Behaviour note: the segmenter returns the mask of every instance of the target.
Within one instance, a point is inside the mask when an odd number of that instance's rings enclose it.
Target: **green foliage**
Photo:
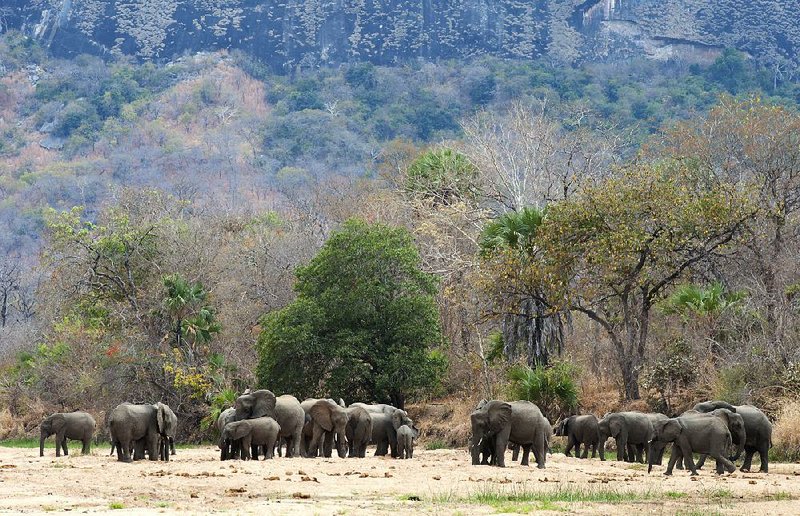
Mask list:
[[[420,396],[433,393],[445,368],[445,359],[438,349],[442,344],[441,328],[435,300],[436,279],[420,270],[420,257],[407,230],[350,219],[339,231],[335,232],[308,265],[297,270],[297,299],[285,308],[268,314],[262,320],[263,327],[258,344],[260,359],[257,375],[261,386],[301,396],[345,396],[355,399],[383,400],[402,404],[407,396]]]
[[[575,380],[578,372],[576,366],[567,362],[556,362],[547,367],[538,366],[533,369],[525,365],[516,365],[509,370],[508,375],[511,385],[511,394],[513,399],[527,400],[535,403],[550,420],[570,414],[578,407],[578,392]]]
[[[732,94],[738,94],[748,91],[755,86],[754,74],[752,67],[748,62],[744,53],[732,48],[726,48],[721,55],[708,69],[708,75],[711,80],[723,86],[726,91]]]
[[[235,389],[226,388],[215,394],[211,399],[211,406],[209,414],[201,420],[201,429],[206,430],[213,428],[220,414],[226,409],[233,406],[239,394]]]
[[[746,292],[725,292],[723,285],[717,282],[705,287],[690,284],[678,287],[669,298],[664,301],[661,306],[664,313],[669,314],[678,314],[686,317],[690,315],[701,316],[715,315],[738,306],[746,296]]]
[[[482,232],[479,244],[484,257],[488,257],[498,251],[506,249],[532,254],[536,243],[537,231],[544,221],[546,216],[546,210],[526,206],[520,210],[506,213],[488,223]]]
[[[665,413],[673,413],[672,398],[682,390],[688,388],[697,379],[697,359],[688,343],[682,339],[672,343],[661,352],[657,354],[647,367],[645,367],[642,376],[642,386],[646,389],[656,391],[659,396],[655,409]]]
[[[477,169],[464,155],[448,148],[443,148],[424,152],[417,157],[408,168],[403,186],[411,195],[446,205],[474,196],[476,189],[475,183],[477,176]]]

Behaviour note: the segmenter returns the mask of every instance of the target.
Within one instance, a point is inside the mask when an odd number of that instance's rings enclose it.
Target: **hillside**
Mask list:
[[[538,0],[524,3],[517,0],[460,0],[453,2],[391,0],[387,2],[298,0],[286,2],[243,0],[137,0],[133,2],[107,2],[100,0],[10,0],[0,12],[0,30],[18,29],[50,48],[55,55],[70,56],[86,53],[100,56],[129,55],[145,60],[169,60],[188,52],[238,48],[270,64],[277,71],[285,72],[347,62],[368,61],[378,64],[391,64],[419,57],[430,59],[468,58],[482,55],[530,59],[544,56],[565,63],[601,58],[616,61],[644,55],[658,59],[679,58],[702,60],[728,46],[746,51],[768,66],[796,66],[800,32],[798,21],[799,0],[714,1],[708,0]]]

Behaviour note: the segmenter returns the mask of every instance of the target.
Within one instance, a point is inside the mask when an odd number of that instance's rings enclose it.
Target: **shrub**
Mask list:
[[[780,461],[789,461],[791,462],[800,461],[800,402],[796,401],[788,401],[782,407],[778,417],[773,427],[773,447],[771,455]]]
[[[509,371],[509,378],[511,382],[511,393],[513,398],[530,401],[536,404],[548,419],[555,420],[569,414],[578,407],[578,396],[577,387],[574,379],[577,375],[577,367],[567,362],[557,362],[548,367],[538,366],[534,369],[524,365],[513,366]]]

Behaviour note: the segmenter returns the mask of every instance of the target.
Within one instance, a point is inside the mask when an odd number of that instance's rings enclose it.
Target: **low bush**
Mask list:
[[[775,460],[787,462],[791,462],[800,461],[800,402],[796,401],[787,401],[782,407],[778,417],[773,427],[773,447],[770,454]]]

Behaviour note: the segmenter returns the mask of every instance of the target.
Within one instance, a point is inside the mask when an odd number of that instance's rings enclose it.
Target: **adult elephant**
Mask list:
[[[698,474],[692,457],[693,452],[710,455],[717,461],[716,473],[721,474],[724,470],[730,472],[735,471],[735,465],[725,457],[725,453],[731,442],[731,435],[724,421],[717,417],[694,417],[690,416],[669,419],[665,421],[657,422],[654,429],[654,436],[649,446],[653,451],[648,460],[648,473],[652,470],[653,460],[656,451],[663,449],[667,443],[674,443],[676,448],[680,450],[680,454],[672,453],[665,475],[670,475],[677,460],[682,457],[687,467],[693,476]]]
[[[617,449],[617,460],[632,462],[636,461],[643,462],[643,452],[647,452],[649,458],[649,444],[653,437],[653,425],[650,419],[646,414],[638,412],[619,412],[606,414],[598,423],[600,449],[599,449],[601,461],[605,461],[605,442],[610,437],[615,438]]]
[[[169,461],[170,455],[175,455],[175,438],[177,431],[177,416],[168,405],[164,405],[166,424],[166,430],[164,435],[160,438],[159,447],[160,460]]]
[[[82,454],[88,454],[90,450],[90,445],[95,427],[95,421],[91,415],[85,412],[72,412],[70,413],[55,413],[44,419],[40,425],[40,456],[44,456],[44,440],[55,433],[56,451],[56,456],[59,457],[63,448],[64,455],[68,455],[67,439],[82,440]]]
[[[373,412],[370,414],[372,421],[372,436],[371,440],[376,446],[375,456],[384,456],[390,453],[392,458],[396,458],[400,455],[397,443],[397,431],[403,424],[416,429],[412,420],[404,410],[396,409],[390,414],[382,412]]]
[[[347,453],[346,428],[348,420],[348,415],[345,409],[332,400],[328,399],[318,399],[310,398],[302,401],[301,406],[310,419],[310,423],[305,426],[304,434],[307,439],[306,454],[309,458],[319,456],[331,457],[333,445],[335,437],[337,452],[340,458],[345,458]]]
[[[661,413],[646,413],[648,418],[654,426],[658,422],[666,420],[670,418],[666,415]],[[654,458],[654,463],[658,465],[662,465],[664,449],[661,449],[658,453]],[[635,449],[629,446],[628,453],[635,455]]]
[[[138,405],[123,403],[113,409],[109,418],[109,424],[111,435],[112,443],[116,448],[119,461],[129,462],[144,458],[144,452],[146,449],[150,460],[156,461],[159,456],[159,441],[172,431],[167,413],[168,407],[162,403]],[[132,459],[130,453],[130,449],[134,449],[134,454]]]
[[[735,458],[740,455],[745,446],[746,440],[746,431],[743,416],[727,409],[717,409],[712,412],[708,413],[699,412],[694,410],[684,412],[681,417],[685,418],[690,417],[697,417],[702,418],[715,417],[721,419],[725,424],[731,435],[732,442],[736,447]],[[679,448],[672,452],[677,455],[676,465],[678,469],[682,469],[682,463],[681,459],[682,453]],[[701,454],[700,458],[696,465],[696,469],[701,469],[706,459],[707,455]],[[735,460],[732,456],[730,460]]]
[[[751,405],[741,405],[735,406],[722,401],[708,401],[696,404],[693,410],[700,412],[711,412],[717,409],[726,409],[741,415],[744,422],[746,437],[744,448],[745,456],[741,469],[744,473],[750,471],[753,456],[757,451],[761,460],[760,472],[768,473],[768,452],[772,444],[772,424],[762,411]],[[740,454],[738,450],[736,455],[730,458],[734,462],[739,459]]]
[[[234,405],[235,413],[234,420],[237,421],[262,417],[270,417],[275,418],[276,396],[270,391],[265,389],[261,389],[239,396],[236,400]]]
[[[549,445],[549,439],[553,432],[552,427],[536,405],[527,401],[506,402],[498,400],[491,400],[482,405],[471,414],[472,442],[472,462],[475,466],[480,463],[479,453],[483,439],[494,439],[495,452],[494,459],[499,467],[505,467],[504,457],[506,448],[509,442],[519,444],[523,450],[522,465],[528,465],[529,454],[532,448],[538,468],[543,469],[546,463],[546,455]]]
[[[592,446],[592,458],[595,458],[599,441],[598,420],[596,416],[591,415],[574,415],[561,421],[556,427],[555,432],[555,436],[564,436],[568,438],[567,446],[565,449],[565,455],[569,457],[572,449],[575,448],[575,458],[587,458],[589,449]],[[584,447],[583,455],[581,456],[580,451],[582,443]]]
[[[353,457],[364,458],[367,446],[371,440],[373,423],[371,414],[365,409],[359,406],[351,406],[346,409],[348,420],[345,431],[348,445],[348,457]]]
[[[282,395],[277,397],[275,407],[275,419],[280,427],[278,447],[280,451],[280,439],[285,440],[287,445],[286,454],[287,457],[297,457],[301,456],[301,444],[303,429],[305,421],[305,413],[299,401],[294,396],[288,395]]]

